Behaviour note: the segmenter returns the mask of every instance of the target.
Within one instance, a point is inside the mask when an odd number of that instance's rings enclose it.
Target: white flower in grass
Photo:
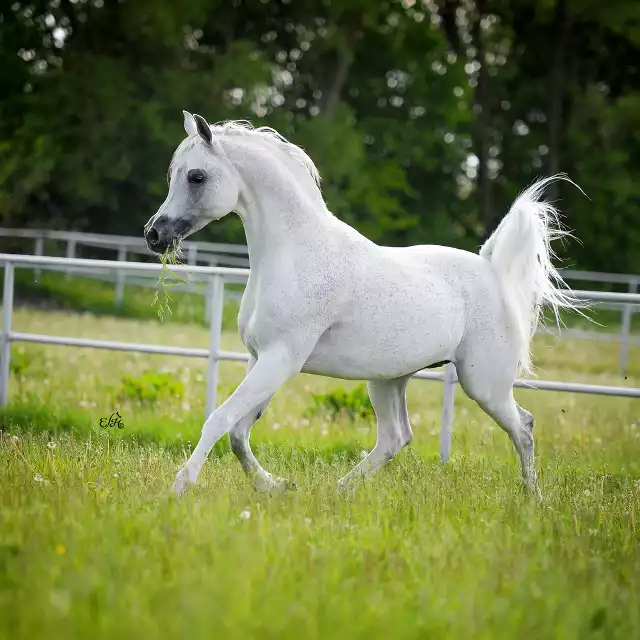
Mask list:
[[[247,509],[245,509],[240,512],[239,516],[242,520],[246,520],[250,519],[251,515],[251,512]]]
[[[17,443],[19,441],[19,437],[17,435],[13,435],[12,437],[11,435],[11,440],[15,443]]]
[[[55,449],[57,445],[56,442],[52,441],[50,441],[47,445],[47,447],[51,450]]]
[[[588,497],[589,495],[590,497],[591,493],[589,489],[585,489],[584,491],[584,495]]]
[[[305,524],[310,525],[312,520],[310,520],[312,519],[307,517],[307,518],[304,519]]]
[[[280,423],[277,422],[273,424],[273,430],[277,430],[281,428],[281,427]]]
[[[44,478],[38,473],[37,472],[34,476],[34,481],[40,483],[44,481]]]

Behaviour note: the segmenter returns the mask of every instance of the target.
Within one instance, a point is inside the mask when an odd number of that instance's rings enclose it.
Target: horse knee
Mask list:
[[[524,429],[525,429],[531,433],[533,433],[534,423],[534,419],[531,413],[521,407],[517,405],[518,410],[521,418],[521,422]]]
[[[229,432],[230,446],[232,452],[240,457],[248,450],[248,434],[253,424],[262,416],[263,410],[261,409],[255,412],[255,414],[247,416],[235,425],[233,429]]]
[[[524,443],[527,447],[532,448],[534,440],[534,419],[531,413],[519,406],[517,406],[520,415],[522,431]]]

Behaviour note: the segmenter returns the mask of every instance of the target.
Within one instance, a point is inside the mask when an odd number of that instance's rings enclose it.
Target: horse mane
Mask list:
[[[290,142],[281,134],[271,127],[263,126],[256,128],[248,121],[244,120],[237,120],[235,121],[224,121],[211,125],[212,133],[222,135],[227,135],[248,134],[253,137],[260,139],[268,143],[274,143],[304,167],[309,174],[313,179],[316,185],[320,186],[321,178],[319,172],[313,161],[303,149]]]
[[[246,135],[269,145],[273,145],[280,151],[289,157],[312,178],[314,187],[318,190],[319,197],[322,198],[320,187],[321,178],[318,170],[314,163],[303,149],[290,142],[276,130],[270,127],[264,126],[256,128],[248,121],[242,120],[224,121],[209,125],[214,136],[221,136]],[[170,163],[167,175],[167,183],[174,163],[178,155],[190,149],[197,143],[199,136],[193,135],[187,137],[180,143],[175,151]]]

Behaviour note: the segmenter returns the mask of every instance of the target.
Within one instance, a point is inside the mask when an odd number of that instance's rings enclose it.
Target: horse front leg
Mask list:
[[[238,459],[247,476],[251,479],[256,490],[269,492],[296,488],[295,484],[286,479],[274,476],[261,466],[250,447],[250,436],[251,430],[256,421],[260,419],[271,400],[271,396],[236,424],[229,433],[231,449]],[[251,355],[247,369],[247,376],[258,361]]]
[[[181,494],[190,486],[194,485],[210,450],[220,438],[232,429],[235,425],[256,415],[261,405],[265,404],[282,384],[301,370],[304,360],[300,362],[287,347],[279,346],[267,350],[260,354],[258,360],[235,391],[221,406],[214,410],[204,424],[199,442],[185,465],[178,473],[172,487],[177,496]]]

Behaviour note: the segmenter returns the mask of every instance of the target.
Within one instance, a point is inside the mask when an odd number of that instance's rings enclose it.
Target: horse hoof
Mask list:
[[[172,485],[172,490],[175,495],[179,496],[185,493],[189,487],[195,484],[195,479],[191,479],[188,472],[187,468],[182,468],[177,474],[174,482]]]
[[[287,479],[269,475],[268,476],[255,478],[254,487],[256,491],[270,493],[283,493],[291,491],[296,491],[297,487],[296,483]]]

